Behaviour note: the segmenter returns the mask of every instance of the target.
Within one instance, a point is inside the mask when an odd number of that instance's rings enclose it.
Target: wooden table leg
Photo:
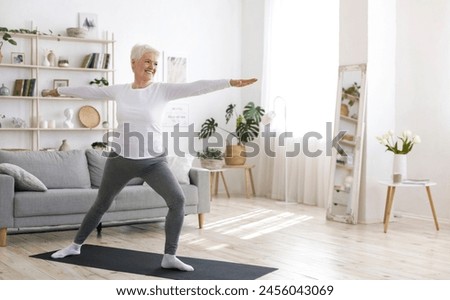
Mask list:
[[[389,220],[391,212],[393,202],[395,191],[395,187],[389,187],[388,190],[390,189],[390,191],[388,191],[388,199],[386,208],[385,212],[385,216],[384,231],[386,233],[388,228]]]
[[[214,188],[215,176],[215,172],[211,172],[210,175],[210,201],[212,201],[214,192]]]
[[[389,202],[390,196],[391,187],[389,186],[388,185],[387,191],[385,207],[384,214],[383,224],[385,224],[387,220],[387,210]]]
[[[430,187],[428,186],[426,186],[426,190],[428,197],[429,201],[433,216],[436,229],[437,230],[439,231],[439,226],[436,214],[435,209],[432,198],[431,193]]]
[[[217,196],[218,192],[218,186],[219,176],[218,172],[214,172],[215,177],[214,188],[214,195]]]
[[[250,197],[249,188],[249,181],[250,183],[248,172],[249,169],[245,168],[247,169],[244,169],[245,184],[246,196],[248,198],[252,198]]]
[[[253,179],[252,170],[253,169],[249,169],[249,175],[252,191],[252,195],[255,196],[256,196],[255,188]]]
[[[230,198],[230,196],[227,185],[223,172],[221,171],[220,173],[224,186],[226,193],[228,198]]]

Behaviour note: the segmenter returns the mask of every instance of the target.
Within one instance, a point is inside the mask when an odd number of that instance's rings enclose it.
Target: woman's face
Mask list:
[[[143,54],[141,58],[138,60],[132,60],[132,69],[135,75],[136,79],[141,80],[148,81],[152,81],[157,70],[158,63],[157,60],[157,56],[153,53],[148,52]]]

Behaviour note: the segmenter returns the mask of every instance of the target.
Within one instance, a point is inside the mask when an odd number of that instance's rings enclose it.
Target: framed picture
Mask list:
[[[11,63],[14,64],[24,64],[25,62],[25,54],[22,52],[12,52],[11,55]]]
[[[167,106],[164,113],[163,122],[163,126],[168,127],[172,127],[178,124],[179,124],[180,127],[188,127],[189,125],[189,104],[187,103],[178,103],[172,102],[167,105]]]
[[[98,19],[97,14],[87,13],[79,13],[79,27],[85,28],[88,32],[86,36],[87,37],[96,39],[97,37],[98,39]]]
[[[54,79],[53,84],[53,88],[55,89],[59,87],[65,87],[69,86],[69,80],[67,79]]]

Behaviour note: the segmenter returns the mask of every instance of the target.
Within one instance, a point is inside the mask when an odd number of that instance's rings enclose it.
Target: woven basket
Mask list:
[[[215,170],[220,169],[222,168],[224,164],[224,160],[222,158],[221,160],[215,159],[201,159],[200,162],[202,167],[211,170]]]
[[[227,165],[244,165],[246,161],[246,159],[245,146],[241,145],[228,145],[227,144],[226,149],[225,161]]]
[[[83,125],[88,128],[93,128],[98,126],[100,122],[100,115],[98,111],[92,106],[87,105],[82,107],[81,107],[79,111],[79,119],[82,125]]]

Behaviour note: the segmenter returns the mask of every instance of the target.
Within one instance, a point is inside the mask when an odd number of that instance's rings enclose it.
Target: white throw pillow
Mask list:
[[[194,158],[195,157],[186,155],[185,157],[171,156],[167,156],[167,158],[168,164],[170,169],[177,179],[180,184],[190,184],[189,172],[192,167],[192,165]]]
[[[2,163],[0,166],[0,173],[6,174],[12,176],[15,180],[15,186],[16,190],[25,191],[46,191],[47,187],[36,177],[20,167],[16,165],[7,163]]]

